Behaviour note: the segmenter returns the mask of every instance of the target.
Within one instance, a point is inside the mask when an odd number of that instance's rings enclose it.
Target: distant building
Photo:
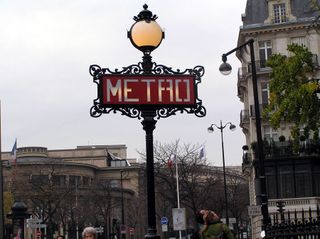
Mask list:
[[[292,43],[303,44],[314,54],[314,64],[318,65],[318,59],[320,51],[320,34],[311,26],[319,13],[311,10],[310,0],[247,0],[245,12],[242,16],[243,24],[239,30],[238,47],[253,37],[255,54],[260,107],[261,112],[268,103],[269,95],[269,80],[271,69],[266,66],[266,62],[272,54],[279,53],[288,55],[287,45]],[[308,210],[310,206],[313,212],[320,201],[320,153],[319,144],[313,144],[307,139],[301,143],[301,150],[299,154],[294,154],[290,145],[290,134],[291,124],[282,121],[280,129],[273,129],[267,120],[262,120],[261,124],[264,143],[265,167],[269,205],[269,212],[271,216],[277,211],[276,202],[280,200],[285,203],[285,211],[298,209],[298,214],[301,209]],[[254,105],[250,56],[250,51],[243,50],[236,53],[243,66],[238,70],[238,95],[244,106],[240,116],[240,124],[245,135],[249,151],[244,153],[243,171],[249,180],[250,194],[250,206],[259,205],[259,183],[257,175],[258,167],[258,159],[254,156],[252,148],[257,140],[256,133]],[[251,219],[253,239],[260,237],[261,216],[253,215]],[[315,74],[319,76],[319,71]]]
[[[120,231],[119,227],[122,223],[122,212],[124,223],[128,227],[134,227],[136,237],[143,237],[145,231],[144,227],[145,215],[145,205],[140,203],[145,199],[140,197],[141,181],[141,167],[132,159],[127,159],[126,145],[93,145],[91,146],[79,146],[74,149],[50,150],[43,147],[22,147],[18,149],[16,159],[8,152],[2,153],[4,181],[4,192],[12,192],[14,199],[23,201],[34,218],[42,219],[44,224],[52,226],[50,228],[46,227],[46,232],[50,235],[61,233],[68,235],[68,238],[75,238],[77,234],[80,235],[84,227],[90,225],[104,228],[103,236],[117,235]],[[38,229],[28,226],[26,232],[29,237]]]

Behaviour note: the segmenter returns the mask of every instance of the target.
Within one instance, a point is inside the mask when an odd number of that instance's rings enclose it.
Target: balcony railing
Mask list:
[[[250,115],[250,111],[248,110],[241,110],[240,115],[240,123],[241,125],[245,123],[248,123],[249,121]]]
[[[277,158],[293,156],[297,156],[316,155],[320,155],[320,141],[315,142],[310,140],[311,141],[306,141],[300,142],[300,143],[298,151],[295,151],[293,146],[293,142],[291,141],[287,141],[281,142],[277,141],[273,142],[264,141],[264,152],[266,159],[271,158]]]
[[[239,67],[238,70],[238,79],[244,79],[245,77],[248,73],[248,67]]]
[[[264,71],[270,70],[271,68],[266,66],[268,65],[266,63],[268,62],[265,60],[257,60],[256,62],[255,60],[256,69],[257,73]],[[248,72],[251,73],[252,71],[252,63],[250,62],[247,67],[248,67]]]
[[[271,69],[271,68],[267,66],[267,60],[257,60],[256,62],[255,60],[256,69],[257,73],[262,72],[270,71]],[[246,67],[240,67],[238,70],[238,78],[240,79],[244,78],[249,72],[251,75],[252,71],[252,64],[250,61]],[[315,67],[319,67],[318,55],[316,54],[312,54],[312,61]]]
[[[250,116],[251,118],[255,118],[256,117],[254,105],[250,105],[250,109],[244,109],[240,111],[240,125],[242,125],[246,123],[249,123]],[[263,111],[266,108],[267,104],[260,104],[259,106],[261,116]]]

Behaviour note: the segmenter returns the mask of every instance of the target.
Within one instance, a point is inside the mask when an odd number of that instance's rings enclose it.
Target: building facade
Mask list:
[[[145,164],[139,164],[133,159],[126,159],[126,145],[92,145],[88,146],[79,146],[75,149],[49,150],[44,147],[19,147],[15,158],[10,152],[2,152],[5,204],[11,206],[6,208],[5,215],[10,214],[10,209],[14,202],[21,202],[25,203],[31,216],[26,222],[25,232],[26,238],[34,238],[41,230],[41,235],[45,235],[49,238],[61,233],[68,239],[81,238],[81,232],[85,226],[93,226],[99,229],[101,238],[121,238],[121,231],[125,231],[127,238],[141,238],[145,236],[147,222],[146,181]],[[221,167],[204,167],[200,165],[194,166],[194,175],[197,179],[193,188],[189,181],[193,171],[189,168],[188,163],[184,162],[184,168],[180,163],[179,168],[189,176],[180,177],[180,184],[181,206],[187,208],[188,221],[187,230],[190,235],[194,228],[194,214],[189,203],[193,200],[200,203],[201,195],[197,196],[200,187],[204,185],[215,185],[212,194],[205,192],[205,197],[212,196],[217,201],[204,200],[209,208],[215,208],[224,218],[225,211],[223,199],[223,171]],[[162,238],[166,236],[161,230],[160,217],[167,216],[170,222],[168,235],[174,235],[171,210],[176,207],[175,170],[157,162],[155,166],[156,188],[157,232]],[[248,201],[247,182],[241,173],[241,166],[236,167],[226,167],[228,189],[229,217],[230,224],[236,230],[238,224],[246,223],[246,206]],[[11,219],[6,219],[6,229],[8,234],[16,234],[15,230],[11,227],[12,223]],[[194,199],[190,198],[190,189],[194,193]],[[126,229],[122,230],[121,224],[126,224]],[[41,221],[36,226],[33,221]],[[203,191],[209,191],[205,186]],[[241,231],[236,231],[240,235]]]
[[[11,194],[11,198],[15,201],[22,201],[26,204],[33,219],[40,219],[42,226],[38,227],[27,223],[25,231],[26,238],[34,238],[38,231],[50,237],[57,234],[64,234],[68,238],[80,238],[83,228],[90,225],[101,229],[99,234],[104,238],[119,238],[122,226],[126,224],[125,233],[133,238],[143,237],[145,230],[145,204],[141,203],[145,198],[140,197],[141,182],[140,178],[141,168],[135,161],[126,159],[126,145],[95,145],[93,146],[79,146],[75,149],[52,150],[42,147],[26,147],[18,148],[16,157],[9,152],[2,152],[4,185],[4,195]],[[15,234],[14,228],[10,228],[10,221],[7,221],[7,232]],[[6,202],[10,197],[5,197]]]
[[[269,85],[271,69],[265,64],[271,55],[278,53],[288,56],[287,45],[294,43],[306,46],[313,54],[314,65],[318,66],[318,59],[320,51],[320,37],[317,31],[313,26],[318,13],[312,9],[311,0],[247,0],[245,12],[242,16],[243,24],[240,29],[238,39],[238,47],[250,39],[254,39],[254,51],[255,55],[260,108],[261,112],[268,103],[269,97]],[[290,132],[292,125],[286,122],[282,122],[280,128],[274,130],[270,125],[267,119],[261,119],[261,127],[264,144],[265,169],[270,218],[277,210],[276,203],[280,200],[284,202],[286,211],[303,210],[316,210],[316,206],[320,201],[320,183],[319,142],[315,143],[307,139],[302,140],[299,153],[293,153],[291,146],[291,139]],[[240,125],[245,135],[249,152],[244,152],[243,171],[249,180],[250,206],[259,205],[259,184],[257,172],[259,159],[254,156],[254,145],[256,141],[256,130],[253,92],[250,56],[250,51],[241,50],[236,53],[242,65],[238,71],[238,95],[244,106],[240,116]],[[261,215],[257,214],[251,215],[252,237],[256,238],[260,237]],[[319,78],[318,70],[313,77]]]

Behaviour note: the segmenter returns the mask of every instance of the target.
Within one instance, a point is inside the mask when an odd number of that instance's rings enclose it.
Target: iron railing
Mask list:
[[[279,142],[278,141],[274,142],[265,142],[264,145],[264,150],[266,157],[266,158],[281,157],[285,157],[295,155],[305,156],[308,155],[320,155],[320,141],[315,141],[307,140],[300,142],[300,143],[298,151],[295,151],[293,146],[293,142],[289,141]]]
[[[296,209],[294,212],[287,211],[286,213],[283,204],[280,200],[277,204],[278,209],[278,213],[272,215],[272,220],[270,224],[266,228],[266,239],[299,239],[316,239],[320,238],[320,214],[319,205],[317,205],[316,210],[312,210],[310,206],[308,212],[305,212],[303,208],[299,213]]]

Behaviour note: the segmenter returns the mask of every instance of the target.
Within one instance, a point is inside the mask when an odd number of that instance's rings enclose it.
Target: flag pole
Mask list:
[[[175,153],[174,157],[175,161],[176,177],[176,183],[177,199],[177,204],[179,210],[180,208],[180,201],[179,186],[179,177],[178,168],[177,157]],[[180,229],[179,231],[179,239],[181,239],[182,238],[181,231]]]
[[[0,238],[4,238],[4,206],[3,189],[3,172],[2,155],[2,146],[1,148],[2,142],[2,137],[1,112],[1,100],[0,102],[0,215]]]

